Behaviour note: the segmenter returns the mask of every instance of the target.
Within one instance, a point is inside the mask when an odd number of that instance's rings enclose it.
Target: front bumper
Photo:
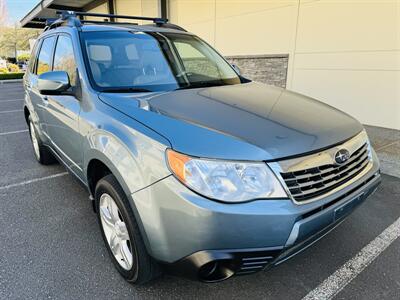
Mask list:
[[[196,194],[185,187],[172,176],[166,178],[145,189],[133,194],[132,199],[139,215],[143,232],[149,253],[172,273],[180,274],[205,281],[217,281],[225,279],[235,274],[248,274],[281,263],[306,248],[335,227],[372,193],[375,191],[380,182],[379,163],[375,156],[372,167],[363,177],[334,194],[318,201],[299,206],[289,199],[271,200],[261,200],[237,204],[225,204],[209,200]]]

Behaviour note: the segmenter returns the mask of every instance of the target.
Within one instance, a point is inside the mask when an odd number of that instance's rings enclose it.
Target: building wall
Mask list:
[[[225,56],[246,56],[249,64],[252,56],[283,54],[289,54],[287,76],[287,88],[314,97],[351,114],[364,123],[372,125],[400,129],[400,0],[220,0],[169,0],[169,16],[170,20],[197,34],[213,45]]]
[[[122,15],[126,15],[145,16],[155,17],[159,16],[159,0],[114,0],[115,13]],[[143,21],[134,21],[142,25]],[[119,21],[127,21],[125,18]],[[144,21],[144,23],[148,23],[148,21]]]
[[[159,9],[159,0],[114,0],[114,10],[115,14],[125,15],[157,17],[160,14]],[[96,13],[110,13],[107,1],[89,10],[89,12]],[[124,19],[116,19],[116,21],[123,22],[133,22],[141,24],[144,23],[141,21],[136,21]],[[86,17],[86,19],[93,20],[100,20],[96,17]],[[148,20],[143,22],[146,23]]]
[[[225,57],[227,61],[239,67],[242,75],[247,78],[251,78],[252,80],[285,88],[287,81],[288,55],[251,55],[249,56],[229,56]]]
[[[109,13],[108,3],[106,2],[95,7],[88,11],[88,12],[93,13]],[[97,17],[85,17],[85,19],[90,20],[99,20],[99,18]]]

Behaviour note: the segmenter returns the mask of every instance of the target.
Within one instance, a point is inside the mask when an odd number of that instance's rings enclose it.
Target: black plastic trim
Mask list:
[[[218,280],[207,280],[198,275],[202,267],[209,263],[221,261],[228,262],[233,275],[241,269],[243,259],[258,258],[272,262],[282,251],[284,247],[269,247],[267,248],[241,249],[209,250],[205,250],[196,252],[173,263],[160,262],[160,264],[167,273],[178,276],[182,276],[188,278],[205,282],[216,282],[224,280],[231,276]]]
[[[289,247],[282,246],[262,248],[239,249],[205,250],[199,251],[185,257],[173,263],[159,262],[159,263],[167,273],[205,282],[216,282],[225,280],[234,275],[251,274],[262,270],[271,268],[282,263],[308,248],[331,231],[340,224],[369,196],[376,190],[380,183],[379,173],[368,180],[364,184],[370,183],[373,179],[377,180],[365,189],[362,200],[357,203],[349,213],[333,222],[316,233],[311,235],[307,238],[300,241]],[[223,262],[223,267],[229,271],[219,278],[211,277],[211,279],[205,278],[201,276],[202,267],[211,265],[218,262]],[[212,272],[219,266],[216,264],[215,267],[210,267],[208,272]]]

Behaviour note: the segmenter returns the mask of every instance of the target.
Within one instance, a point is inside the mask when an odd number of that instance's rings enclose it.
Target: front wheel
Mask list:
[[[127,198],[124,192],[114,176],[110,174],[101,179],[97,184],[95,192],[96,210],[102,233],[102,235],[108,251],[115,266],[119,272],[128,282],[136,284],[143,284],[157,277],[160,273],[159,269],[156,263],[148,254]]]

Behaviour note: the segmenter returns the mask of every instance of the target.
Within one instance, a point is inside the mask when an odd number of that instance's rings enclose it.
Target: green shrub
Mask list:
[[[18,79],[22,79],[24,75],[24,73],[9,73],[1,74],[0,72],[0,80],[5,80]]]
[[[8,67],[9,72],[16,73],[20,72],[18,65],[12,63],[8,63],[10,64],[7,64],[7,69]]]

